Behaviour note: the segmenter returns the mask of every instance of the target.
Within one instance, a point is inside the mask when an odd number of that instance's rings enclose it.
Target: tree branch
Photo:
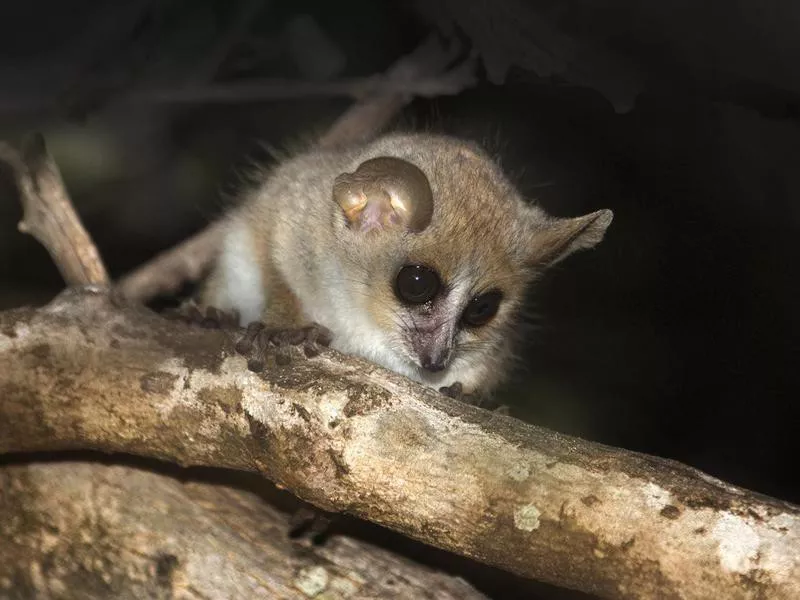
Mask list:
[[[20,231],[32,235],[47,249],[68,286],[92,284],[108,285],[109,278],[100,255],[76,212],[64,185],[60,172],[54,160],[47,150],[42,135],[34,134],[24,141],[21,152],[4,142],[0,142],[0,161],[5,162],[13,172],[23,207],[24,215],[18,226]]]
[[[445,48],[432,36],[410,55],[397,62],[382,78],[383,83],[375,88],[374,92],[355,103],[330,126],[329,130],[317,141],[322,147],[330,147],[367,139],[386,126],[391,120],[413,97],[415,81],[439,74],[451,63],[455,56],[454,48]],[[126,298],[142,302],[161,294],[173,293],[187,281],[196,281],[212,261],[222,238],[221,226],[215,223],[173,248],[162,253],[124,277],[118,283],[117,288]],[[451,86],[457,84],[467,87],[472,80],[462,66],[461,70],[455,69],[446,83]],[[385,86],[391,86],[388,92]]]
[[[0,473],[0,513],[14,517],[0,520],[0,556],[0,596],[22,598],[65,597],[59,591],[68,589],[72,598],[261,598],[306,599],[323,594],[329,598],[367,599],[376,598],[459,600],[477,600],[486,598],[460,579],[436,572],[367,543],[343,536],[333,537],[322,546],[289,538],[286,516],[255,493],[226,486],[180,480],[141,469],[70,461],[39,464],[6,466]]]
[[[227,84],[209,84],[181,88],[147,89],[129,94],[124,100],[129,103],[172,104],[204,104],[262,102],[266,100],[285,100],[310,97],[342,97],[361,98],[395,94],[406,97],[433,97],[457,94],[475,83],[474,62],[468,61],[452,70],[437,76],[419,77],[412,81],[399,81],[383,75],[323,81],[299,81],[275,79],[259,79]]]
[[[257,472],[323,509],[351,513],[431,544],[533,578],[614,598],[800,598],[800,508],[731,486],[678,463],[581,441],[452,401],[372,364],[330,351],[315,359],[280,368],[272,363],[260,376],[246,370],[245,359],[233,352],[235,333],[209,330],[163,319],[141,308],[116,306],[104,293],[71,290],[40,311],[21,309],[0,314],[0,452],[85,448],[153,457],[188,465],[209,465]]]
[[[194,282],[200,279],[212,263],[222,242],[224,231],[224,221],[217,221],[174,247],[164,251],[123,277],[115,286],[121,295],[133,301],[145,302],[161,294],[167,295],[176,293],[185,282]]]

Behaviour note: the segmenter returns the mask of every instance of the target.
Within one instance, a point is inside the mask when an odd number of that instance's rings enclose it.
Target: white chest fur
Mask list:
[[[235,223],[225,236],[218,267],[221,279],[209,303],[223,310],[235,309],[240,313],[242,325],[261,319],[266,302],[266,294],[261,267],[256,260],[254,241],[250,230],[245,223]]]

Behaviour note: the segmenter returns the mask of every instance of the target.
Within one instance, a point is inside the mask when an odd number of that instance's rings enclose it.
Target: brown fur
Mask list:
[[[503,301],[495,318],[482,328],[459,328],[455,336],[452,369],[470,391],[488,391],[504,377],[526,287],[539,272],[577,250],[598,244],[611,220],[611,211],[601,211],[573,219],[553,219],[537,207],[525,203],[494,161],[475,145],[440,135],[389,135],[362,146],[304,153],[280,165],[265,182],[252,192],[230,218],[232,233],[245,226],[253,238],[253,259],[259,266],[268,299],[261,318],[269,323],[301,324],[310,320],[331,320],[320,323],[333,329],[346,349],[378,361],[383,352],[374,341],[341,340],[343,335],[365,336],[365,318],[379,330],[383,345],[405,359],[414,360],[408,349],[410,336],[417,335],[417,323],[440,322],[448,308],[448,291],[466,288],[466,299],[496,288],[503,292]],[[332,199],[333,183],[339,174],[353,172],[365,160],[382,156],[401,158],[419,167],[429,180],[434,206],[430,226],[415,234],[400,226],[365,232],[351,230],[340,208]],[[405,264],[422,264],[437,270],[447,291],[429,308],[403,306],[395,296],[393,285],[398,270]],[[236,298],[225,297],[225,280],[217,269],[203,294],[206,303],[236,303]],[[420,372],[417,378],[435,387],[441,380]]]

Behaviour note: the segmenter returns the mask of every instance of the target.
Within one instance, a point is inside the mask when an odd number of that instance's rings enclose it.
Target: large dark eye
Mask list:
[[[483,326],[491,320],[497,313],[502,297],[502,293],[498,290],[493,290],[475,297],[470,301],[463,313],[462,317],[462,321],[465,325],[475,327]]]
[[[396,278],[395,285],[395,292],[398,298],[403,302],[409,304],[423,304],[429,301],[436,296],[441,286],[441,282],[437,273],[430,268],[420,265],[408,265],[401,268]]]

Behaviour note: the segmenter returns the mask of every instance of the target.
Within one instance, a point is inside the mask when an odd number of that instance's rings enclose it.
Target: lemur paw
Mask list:
[[[501,414],[509,415],[509,407],[506,405],[501,405],[491,397],[483,396],[477,394],[465,393],[463,389],[463,385],[459,382],[455,382],[449,386],[444,386],[439,389],[440,393],[453,399]]]
[[[277,364],[283,366],[290,364],[292,359],[291,347],[302,346],[303,352],[308,359],[320,355],[321,347],[328,347],[332,340],[332,333],[326,328],[316,323],[305,327],[287,328],[266,327],[262,322],[254,322],[249,324],[244,335],[237,343],[235,347],[238,353],[248,357],[248,367],[251,371],[258,372],[263,370],[267,354],[271,350],[275,352],[275,359]]]
[[[476,395],[465,393],[461,382],[455,382],[449,386],[444,386],[439,389],[440,393],[450,398],[469,404],[478,405],[480,401]]]
[[[226,329],[238,327],[239,319],[239,315],[235,311],[229,312],[224,311],[211,306],[202,308],[193,302],[187,302],[177,308],[167,310],[162,314],[169,319],[178,320],[210,329]]]

